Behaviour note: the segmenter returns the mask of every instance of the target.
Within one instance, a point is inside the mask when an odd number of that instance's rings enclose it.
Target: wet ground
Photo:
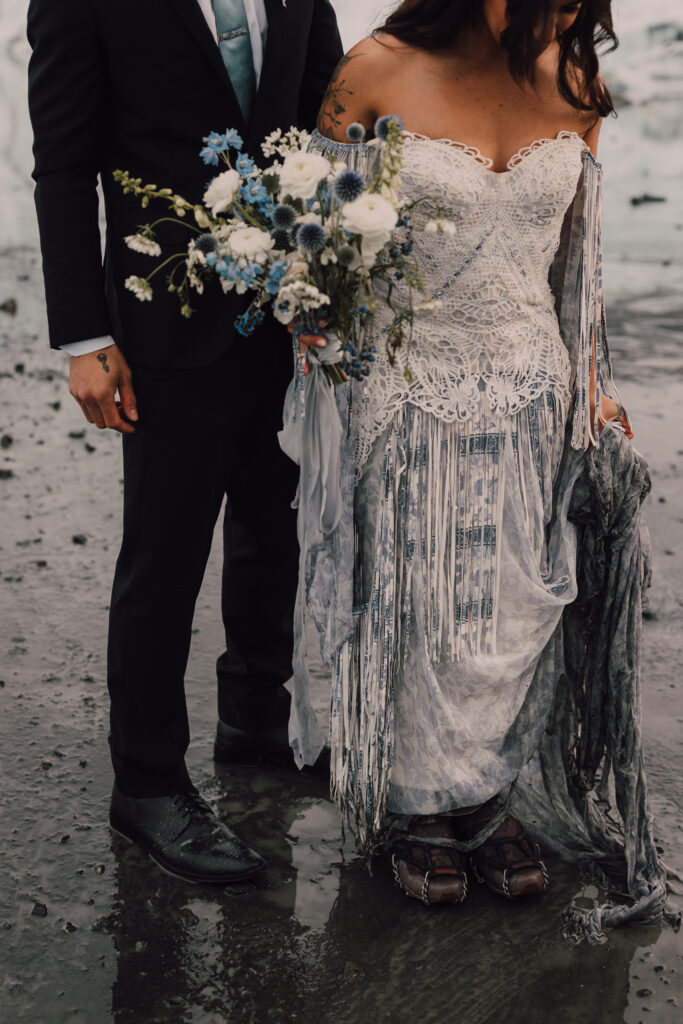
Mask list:
[[[215,719],[213,667],[221,642],[218,608],[220,551],[214,550],[199,604],[187,687],[193,738],[188,761],[195,780],[216,811],[269,859],[269,871],[252,887],[224,889],[185,884],[160,872],[136,849],[108,832],[106,816],[111,779],[107,750],[104,653],[110,580],[120,533],[120,451],[118,438],[86,427],[66,388],[67,361],[47,350],[39,264],[23,163],[16,154],[25,146],[26,126],[19,117],[1,141],[2,197],[7,246],[0,253],[0,718],[2,861],[0,888],[0,1020],[36,1024],[60,1024],[64,1021],[201,1024],[321,1021],[333,1024],[403,1021],[530,1024],[577,1022],[665,1024],[679,1020],[683,998],[683,951],[680,935],[635,927],[613,934],[605,948],[571,947],[560,938],[561,909],[582,887],[574,868],[555,863],[552,888],[537,904],[509,905],[477,887],[462,907],[429,910],[401,895],[381,862],[371,878],[341,838],[339,822],[323,784],[272,770],[214,767],[210,756]],[[626,163],[626,151],[651,128],[633,111],[606,142],[606,163],[612,151],[614,184],[606,218],[611,340],[619,381],[654,481],[647,514],[653,535],[656,577],[644,629],[643,696],[651,802],[666,859],[680,866],[683,829],[682,767],[683,533],[681,409],[683,405],[683,215],[680,171],[656,160],[641,168]],[[6,58],[0,65],[0,107],[20,81],[26,51],[15,31],[0,39]],[[646,191],[667,196],[664,204],[631,207],[629,197]],[[319,704],[325,706],[325,679],[320,675]]]

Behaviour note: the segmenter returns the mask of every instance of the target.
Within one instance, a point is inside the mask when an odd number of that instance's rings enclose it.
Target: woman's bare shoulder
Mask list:
[[[361,122],[369,131],[380,113],[381,95],[387,83],[398,70],[402,45],[390,36],[378,34],[362,40],[342,57],[325,92],[318,117],[317,130],[326,137],[340,141],[346,141],[346,128],[353,122]]]

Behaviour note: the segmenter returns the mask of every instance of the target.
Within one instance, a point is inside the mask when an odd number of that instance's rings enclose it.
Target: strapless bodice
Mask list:
[[[544,390],[569,391],[571,372],[568,354],[561,338],[549,280],[550,268],[558,249],[564,217],[575,196],[586,145],[575,132],[561,132],[556,138],[541,140],[515,154],[504,173],[492,171],[491,162],[475,149],[449,140],[435,140],[407,132],[401,194],[411,203],[425,199],[412,209],[414,252],[428,297],[441,301],[438,310],[416,317],[410,344],[405,344],[391,366],[385,348],[387,330],[393,314],[382,301],[373,324],[378,358],[363,388],[357,443],[359,465],[364,462],[374,441],[403,402],[410,402],[448,422],[468,420],[486,402],[493,413],[509,416],[534,401]],[[456,225],[453,233],[428,234],[424,226],[437,215],[437,208]],[[407,286],[397,280],[391,299],[394,307],[407,301]],[[398,242],[405,229],[396,231]]]

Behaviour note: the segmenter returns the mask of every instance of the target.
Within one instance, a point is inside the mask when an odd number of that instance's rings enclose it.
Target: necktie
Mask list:
[[[212,0],[221,54],[239,102],[244,118],[248,122],[256,90],[256,82],[251,41],[247,17],[243,0]]]

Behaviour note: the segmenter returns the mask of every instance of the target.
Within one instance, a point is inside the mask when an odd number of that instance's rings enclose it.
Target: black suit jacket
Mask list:
[[[29,72],[29,103],[34,132],[35,180],[51,347],[111,333],[130,361],[152,366],[180,367],[206,364],[219,356],[231,343],[234,320],[245,300],[223,295],[216,281],[192,305],[197,310],[189,321],[181,317],[177,297],[167,293],[163,271],[154,278],[155,300],[141,304],[123,285],[129,274],[147,275],[155,264],[124,246],[123,237],[167,212],[164,204],[154,203],[146,210],[112,180],[112,170],[121,167],[146,182],[169,187],[193,201],[199,201],[214,171],[204,165],[197,154],[208,131],[237,127],[258,162],[262,137],[277,127],[311,126],[342,49],[331,0],[267,0],[268,35],[260,84],[249,126],[245,124],[224,63],[197,0],[29,0],[28,35],[33,52]],[[157,234],[165,256],[184,247],[190,232],[166,223]],[[99,176],[103,187],[107,227],[104,266],[102,262],[96,186]]]

